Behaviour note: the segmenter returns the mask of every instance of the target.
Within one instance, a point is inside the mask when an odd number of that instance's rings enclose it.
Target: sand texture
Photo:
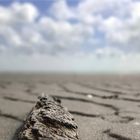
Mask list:
[[[24,121],[31,110],[35,105],[38,96],[42,94],[46,94],[55,97],[59,98],[62,102],[63,106],[67,107],[68,111],[74,116],[75,120],[78,125],[78,131],[80,140],[140,140],[140,75],[128,75],[108,76],[102,75],[98,76],[92,75],[64,75],[52,74],[48,75],[42,74],[1,74],[0,77],[0,140],[17,140],[17,134],[19,134],[19,131],[23,125],[23,121]]]

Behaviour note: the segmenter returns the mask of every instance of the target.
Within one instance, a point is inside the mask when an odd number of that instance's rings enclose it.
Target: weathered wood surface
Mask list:
[[[78,129],[76,122],[75,124],[74,119],[72,115],[61,105],[61,101],[55,98],[44,96],[40,97],[39,96],[39,101],[37,102],[35,106],[29,114],[21,131],[19,135],[19,140],[78,140],[77,127]]]

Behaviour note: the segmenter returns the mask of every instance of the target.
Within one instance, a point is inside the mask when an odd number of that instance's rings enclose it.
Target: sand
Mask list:
[[[41,74],[0,74],[0,140],[16,140],[18,132],[23,122],[37,100],[37,97],[42,94],[46,94],[58,97],[62,100],[62,104],[72,113],[76,120],[78,124],[78,128],[79,134],[81,140],[140,140],[140,75],[115,75],[117,76],[109,75],[75,75]]]

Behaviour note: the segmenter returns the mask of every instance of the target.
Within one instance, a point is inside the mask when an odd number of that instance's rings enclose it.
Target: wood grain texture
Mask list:
[[[46,96],[41,96],[35,106],[29,114],[21,131],[19,135],[19,140],[78,140],[77,127],[78,129],[76,122],[75,124],[74,119],[72,115],[61,105],[61,101],[59,99]]]

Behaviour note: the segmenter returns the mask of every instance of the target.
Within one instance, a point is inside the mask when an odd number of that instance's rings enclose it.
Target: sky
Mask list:
[[[65,72],[88,73],[140,73],[140,64],[139,66],[140,58],[140,0],[0,0],[0,72],[15,72],[19,71],[24,72]]]

